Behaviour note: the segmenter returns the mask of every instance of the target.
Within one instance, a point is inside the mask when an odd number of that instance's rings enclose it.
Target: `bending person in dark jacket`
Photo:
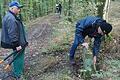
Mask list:
[[[28,42],[26,40],[24,28],[23,24],[20,18],[16,16],[20,13],[20,9],[24,6],[20,5],[17,1],[11,1],[13,2],[9,3],[9,10],[5,16],[4,17],[2,23],[2,30],[1,41],[1,45],[4,49],[5,48],[11,49],[19,51],[22,50],[20,54],[19,52],[19,55],[15,60],[13,63],[13,74],[16,78],[20,78],[21,74],[22,75],[24,67],[24,54],[25,48],[28,44]],[[18,53],[16,53],[12,56],[15,57],[15,55]]]
[[[110,33],[112,29],[112,26],[104,20],[98,17],[90,16],[87,17],[77,22],[76,26],[75,37],[74,42],[71,48],[70,53],[70,62],[71,64],[75,64],[74,57],[75,51],[78,45],[80,44],[85,47],[88,48],[88,43],[84,42],[85,37],[87,36],[91,38],[94,38],[93,53],[93,62],[95,66],[96,62],[96,56],[98,55],[101,42],[101,37],[105,35],[105,33],[108,37],[108,33]]]

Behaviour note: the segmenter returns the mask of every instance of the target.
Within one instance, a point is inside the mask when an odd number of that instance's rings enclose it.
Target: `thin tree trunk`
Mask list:
[[[44,5],[44,0],[42,0],[42,16],[43,16],[45,12],[44,10],[44,6],[43,3]]]
[[[48,10],[49,2],[50,1],[46,1],[46,12],[48,16],[49,8]]]
[[[2,19],[1,8],[1,1],[0,3],[0,29],[2,26]]]
[[[98,16],[103,17],[103,11],[105,3],[106,0],[96,0],[97,8],[98,13],[97,11]]]
[[[33,18],[36,18],[37,17],[36,10],[37,9],[36,5],[36,1],[33,1],[32,5],[33,3]]]
[[[41,1],[39,1],[38,4],[38,14],[39,12],[38,16],[41,16]]]
[[[68,17],[69,15],[68,21],[72,22],[72,17],[71,19],[72,13],[72,0],[69,0],[69,6]]]
[[[103,16],[103,20],[104,18],[107,22],[108,20],[108,16],[110,4],[110,0],[106,0],[104,10],[103,14],[104,12]]]

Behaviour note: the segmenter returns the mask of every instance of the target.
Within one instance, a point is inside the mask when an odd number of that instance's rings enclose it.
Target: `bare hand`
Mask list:
[[[96,62],[96,56],[94,56],[93,59],[93,63],[95,66]]]
[[[17,49],[15,50],[19,51],[23,48],[20,46],[19,46],[15,48]]]
[[[88,43],[82,43],[82,46],[88,49]]]

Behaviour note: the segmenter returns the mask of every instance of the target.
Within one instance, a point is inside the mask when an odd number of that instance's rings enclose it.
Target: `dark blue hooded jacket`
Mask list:
[[[97,28],[98,28],[96,24],[100,23],[100,22],[104,21],[104,20],[98,17],[90,16],[87,17],[83,19],[78,21],[76,25],[76,36],[78,36],[81,44],[84,42],[84,38],[87,36],[92,37],[90,38],[94,38],[93,53],[94,56],[98,54],[101,42],[101,39],[102,35],[98,34],[94,34],[97,32]]]

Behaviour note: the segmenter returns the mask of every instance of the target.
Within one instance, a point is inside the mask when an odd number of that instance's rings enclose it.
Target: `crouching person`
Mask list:
[[[70,50],[70,57],[69,55],[70,59],[70,63],[73,64],[75,64],[74,57],[75,51],[79,44],[81,44],[81,46],[83,46],[87,48],[88,48],[88,43],[86,42],[84,42],[85,37],[87,36],[91,38],[94,38],[93,53],[93,62],[94,66],[96,63],[97,55],[98,55],[101,42],[101,37],[105,35],[109,36],[108,35],[111,31],[112,30],[112,26],[104,20],[101,18],[93,16],[89,16],[83,19],[78,21],[76,25],[75,37],[74,42]]]

